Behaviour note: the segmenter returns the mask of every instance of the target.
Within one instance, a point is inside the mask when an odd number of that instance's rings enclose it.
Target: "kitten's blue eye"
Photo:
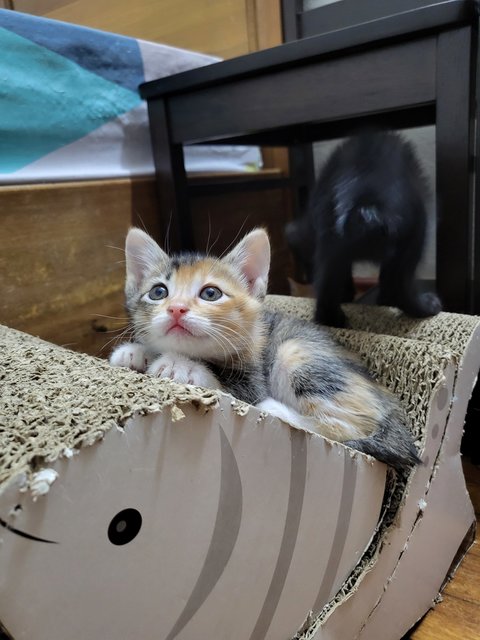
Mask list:
[[[201,299],[208,301],[216,301],[221,298],[223,294],[221,290],[218,287],[208,286],[201,290],[199,295]]]
[[[166,286],[162,284],[157,284],[159,285],[154,285],[151,289],[148,294],[148,297],[152,300],[161,300],[167,297],[168,295],[168,290]]]

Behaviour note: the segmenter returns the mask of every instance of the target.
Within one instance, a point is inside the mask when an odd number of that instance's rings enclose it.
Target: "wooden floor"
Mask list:
[[[480,523],[480,468],[472,465],[468,460],[464,460],[464,468],[468,489],[473,502],[477,518],[477,533],[475,543],[464,558],[453,579],[443,591],[443,601],[427,614],[414,631],[404,638],[414,640],[480,640],[480,537],[479,533]]]

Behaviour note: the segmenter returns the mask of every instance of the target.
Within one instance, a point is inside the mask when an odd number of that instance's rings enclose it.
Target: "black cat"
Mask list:
[[[351,301],[354,295],[352,263],[356,261],[371,261],[380,265],[378,304],[399,307],[408,316],[423,317],[437,314],[441,309],[441,302],[434,293],[419,293],[414,280],[415,272],[424,248],[427,220],[426,207],[427,187],[420,165],[410,144],[397,134],[389,132],[369,131],[350,138],[336,149],[329,158],[316,183],[305,216],[289,224],[286,229],[287,240],[307,279],[314,282],[317,299],[315,319],[318,323],[339,327],[345,326],[346,320],[339,303]]]

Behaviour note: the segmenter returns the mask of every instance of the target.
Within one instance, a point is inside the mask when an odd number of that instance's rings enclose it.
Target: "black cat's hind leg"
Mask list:
[[[353,297],[353,284],[351,272],[351,262],[339,253],[337,255],[330,249],[323,253],[317,248],[315,288],[317,297],[315,314],[314,318],[316,323],[334,327],[347,327],[347,319],[341,307],[342,302],[351,301]]]
[[[395,306],[411,317],[421,318],[436,315],[443,309],[440,300],[436,294],[432,292],[419,293],[415,278],[415,272],[421,257],[423,246],[423,234],[419,234],[415,237],[407,239],[397,244],[389,257],[382,262],[380,270],[380,289],[378,301],[379,305]]]
[[[306,283],[311,283],[313,279],[313,261],[315,249],[314,239],[315,233],[306,217],[293,220],[285,226],[285,236],[289,247],[293,255],[295,264],[295,277],[299,282]]]
[[[344,303],[349,303],[354,300],[356,291],[354,281],[353,279],[352,268],[350,264],[345,275],[344,291],[341,302]]]

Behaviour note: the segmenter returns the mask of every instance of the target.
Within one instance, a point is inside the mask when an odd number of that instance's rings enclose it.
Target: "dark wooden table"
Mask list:
[[[474,251],[480,225],[475,223],[479,198],[475,157],[478,144],[475,128],[477,93],[477,48],[478,18],[473,2],[465,0],[446,0],[439,3],[344,29],[284,44],[277,47],[143,84],[140,92],[148,101],[150,124],[161,206],[161,216],[167,221],[172,217],[173,244],[178,248],[194,248],[189,203],[189,190],[183,161],[183,145],[202,143],[242,143],[285,146],[348,134],[359,123],[370,122],[397,128],[436,124],[436,187],[438,207],[437,238],[437,287],[447,310],[480,313],[480,258]]]

